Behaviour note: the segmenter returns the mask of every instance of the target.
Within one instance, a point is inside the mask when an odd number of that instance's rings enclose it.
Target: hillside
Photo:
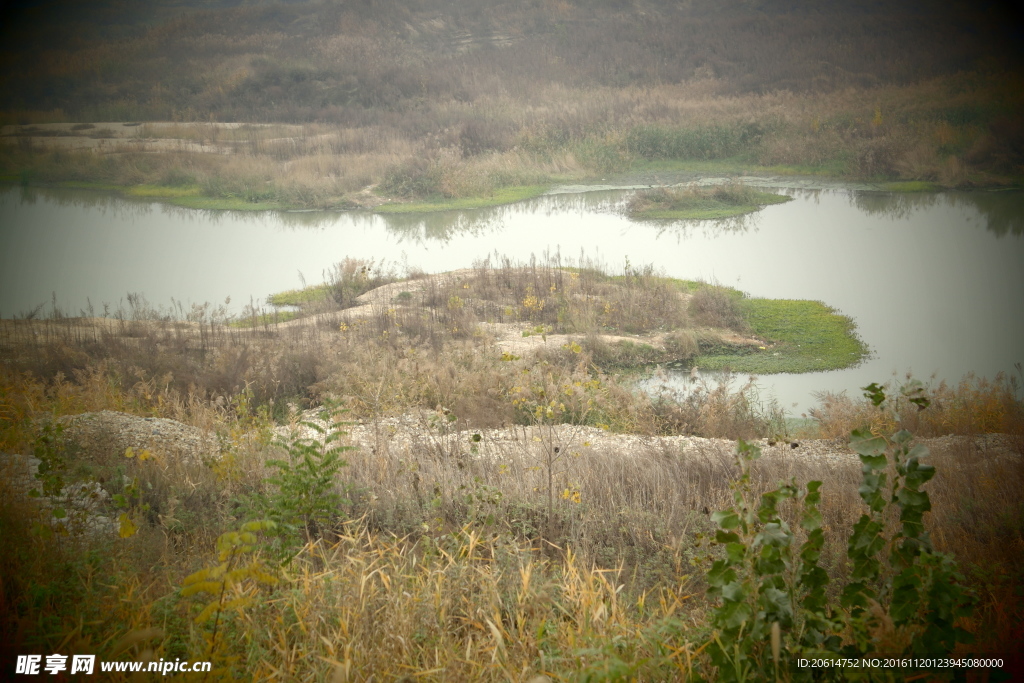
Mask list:
[[[361,203],[358,193],[370,185],[389,197],[448,199],[623,171],[642,165],[714,163],[730,173],[757,167],[844,177],[923,180],[946,186],[1013,184],[1020,178],[1024,152],[1017,17],[996,2],[985,7],[940,3],[820,2],[812,10],[791,2],[541,1],[527,3],[366,0],[361,2],[216,3],[212,2],[94,3],[33,2],[6,9],[0,36],[0,115],[4,128],[0,175],[24,182],[92,182],[117,186],[193,187],[204,197],[238,198],[265,206],[343,207]],[[258,127],[169,132],[140,129],[137,136],[168,137],[178,143],[159,159],[137,157],[130,146],[108,145],[103,156],[51,156],[54,133],[33,124],[155,121],[302,125],[284,135]],[[210,158],[223,138],[246,142],[243,158]],[[211,145],[197,152],[188,146],[197,141]]]

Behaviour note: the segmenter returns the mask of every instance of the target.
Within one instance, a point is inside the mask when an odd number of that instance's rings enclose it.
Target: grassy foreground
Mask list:
[[[229,397],[223,407],[156,381],[125,382],[113,363],[47,382],[4,369],[0,386],[6,407],[0,433],[4,451],[33,449],[53,467],[36,485],[99,483],[124,503],[110,509],[122,532],[99,536],[82,531],[82,516],[69,502],[63,522],[0,479],[0,527],[5,541],[0,666],[12,666],[13,654],[37,651],[91,653],[106,661],[210,660],[214,679],[363,680],[412,676],[424,680],[726,680],[732,676],[713,656],[715,639],[726,637],[724,602],[713,590],[709,572],[726,557],[723,546],[708,542],[720,530],[707,512],[731,508],[737,469],[728,453],[709,449],[694,457],[651,441],[610,452],[591,449],[590,436],[567,426],[542,416],[493,460],[474,456],[493,437],[487,430],[451,431],[447,413],[439,409],[423,420],[421,439],[410,444],[389,436],[383,416],[372,422],[381,433],[374,449],[332,452],[290,440],[274,445],[266,411],[255,409],[251,391]],[[990,441],[945,439],[932,448],[938,474],[927,486],[933,510],[923,518],[938,551],[954,553],[963,574],[953,581],[977,601],[971,616],[955,622],[978,638],[966,652],[1005,654],[1013,650],[1024,614],[1017,550],[1024,529],[1019,461],[996,456]],[[956,419],[957,430],[993,429],[1014,434],[1019,454],[1024,414],[1010,382],[966,382],[958,387],[929,388],[936,414],[898,397],[880,410],[866,401],[849,401],[819,414],[823,431],[844,430],[849,419],[884,434],[900,418],[927,434]],[[861,469],[854,456],[845,464],[800,459],[786,448],[754,463],[743,494],[755,501],[782,480],[823,481],[818,509],[825,539],[815,563],[836,586],[851,581],[846,545],[852,525],[867,508],[856,493]],[[214,430],[219,442],[217,457],[193,462],[156,448],[139,458],[79,446],[45,425],[64,414],[104,408],[179,419]],[[748,639],[741,644],[754,666],[772,671],[768,639]],[[798,653],[798,623],[781,631],[785,670]],[[703,398],[702,413],[722,412],[732,399]],[[887,631],[878,648],[906,647],[907,639]],[[543,366],[526,381],[542,383],[552,368]],[[802,528],[796,514],[782,513],[793,530]],[[560,459],[553,447],[572,443]],[[350,426],[328,421],[330,433]],[[842,615],[836,595],[826,598]],[[811,537],[798,531],[797,544]]]
[[[780,507],[795,547],[819,539],[815,565],[837,590],[852,580],[846,542],[866,506],[858,494],[859,462],[805,457],[778,411],[758,401],[751,388],[708,387],[680,399],[631,393],[609,371],[615,345],[598,341],[599,332],[637,335],[667,329],[662,351],[697,353],[708,330],[792,324],[805,315],[797,306],[786,324],[776,310],[723,288],[669,280],[640,267],[612,276],[584,264],[498,262],[443,277],[400,278],[377,264],[347,261],[324,287],[279,295],[278,302],[300,306],[305,320],[233,328],[219,311],[200,307],[174,319],[132,299],[133,308],[106,319],[50,318],[0,321],[0,453],[33,453],[45,464],[34,484],[45,496],[28,497],[18,483],[18,460],[0,457],[0,597],[0,667],[27,652],[96,654],[102,661],[210,660],[213,679],[368,680],[692,680],[729,677],[713,643],[732,636],[715,565],[739,554],[712,513],[734,506],[736,464],[728,445],[678,435],[757,439],[771,454],[752,464],[742,489],[752,502],[784,481],[821,481],[820,535],[807,530],[794,510]],[[922,518],[937,551],[953,553],[963,574],[951,581],[955,624],[978,637],[970,652],[1002,653],[1015,647],[1024,615],[1018,550],[1024,525],[1019,454],[1024,447],[1024,412],[1017,383],[1001,379],[925,388],[932,405],[920,412],[921,387],[892,385],[884,407],[843,396],[827,396],[814,414],[823,435],[840,436],[863,424],[883,435],[903,424],[923,436],[997,432],[1007,436],[937,440],[931,457],[939,472],[927,487],[933,509]],[[63,417],[104,410],[179,420],[209,434],[199,456],[165,442],[137,443],[130,453],[114,433],[87,438]],[[332,437],[321,446],[290,430],[308,406],[333,409],[314,429]],[[868,627],[828,592],[809,614],[828,608],[850,623],[849,645]],[[768,639],[748,639],[740,645],[754,666],[772,667]],[[114,527],[103,535],[88,531],[88,505],[97,505]],[[802,637],[799,619],[779,634],[789,659]],[[363,446],[353,451],[342,432],[359,429]],[[899,630],[878,647],[906,648]],[[530,350],[510,346],[505,324]],[[365,309],[358,297],[384,293]]]

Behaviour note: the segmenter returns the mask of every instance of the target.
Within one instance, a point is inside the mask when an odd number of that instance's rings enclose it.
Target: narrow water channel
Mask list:
[[[818,299],[852,317],[873,354],[858,368],[825,373],[765,376],[758,383],[794,415],[813,405],[811,391],[849,391],[897,373],[957,381],[970,372],[989,378],[1024,360],[1024,195],[1018,192],[963,192],[905,195],[845,190],[787,190],[795,199],[742,218],[718,222],[635,222],[622,215],[627,189],[556,193],[513,205],[483,210],[412,215],[308,212],[245,213],[190,210],[79,191],[11,188],[0,191],[0,317],[18,316],[52,300],[71,313],[123,306],[129,293],[142,294],[152,306],[223,304],[236,313],[251,302],[259,305],[268,294],[322,281],[325,273],[345,257],[382,260],[434,273],[468,266],[494,253],[521,260],[556,252],[572,260],[582,254],[616,271],[625,264],[652,265],[673,277],[708,280],[736,287],[756,297]]]

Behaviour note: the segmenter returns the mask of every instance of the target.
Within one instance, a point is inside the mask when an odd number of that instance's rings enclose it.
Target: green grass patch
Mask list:
[[[654,364],[671,362],[674,358],[671,353],[641,341],[620,340],[601,347],[594,355],[594,363],[604,371],[615,370],[633,370]]]
[[[138,185],[125,189],[125,194],[135,197],[156,198],[171,198],[198,197],[202,196],[202,189],[197,185],[172,186],[152,185]]]
[[[290,209],[295,207],[285,203],[273,201],[249,201],[239,197],[214,197],[203,195],[200,187],[193,185],[178,186],[146,185],[127,186],[109,183],[82,181],[61,181],[53,183],[43,183],[42,185],[63,188],[108,192],[135,199],[153,199],[184,208],[214,210],[257,211]]]
[[[290,321],[299,318],[302,314],[298,311],[277,311],[269,313],[262,314],[255,316],[249,316],[234,320],[228,323],[230,327],[246,329]]]
[[[531,185],[500,188],[485,196],[439,199],[433,201],[410,203],[395,203],[379,206],[374,210],[380,213],[420,213],[484,208],[526,200],[541,195],[548,189],[548,185]]]
[[[737,183],[705,187],[669,188],[657,188],[638,192],[630,199],[627,210],[630,217],[638,219],[719,219],[754,212],[766,205],[781,203],[791,200],[789,196],[757,190]]]
[[[308,304],[326,301],[330,295],[331,285],[327,284],[319,284],[296,290],[290,290],[270,295],[267,300],[270,305],[277,306],[296,306],[300,307]]]
[[[755,347],[721,347],[710,349],[695,358],[692,363],[708,370],[729,368],[736,372],[761,374],[814,372],[846,368],[857,364],[869,353],[866,345],[857,337],[853,320],[818,301],[767,299],[744,299],[739,303],[753,335],[771,343],[765,350]]]

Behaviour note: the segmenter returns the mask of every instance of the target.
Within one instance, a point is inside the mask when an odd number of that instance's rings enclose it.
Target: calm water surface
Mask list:
[[[708,280],[737,287],[756,297],[818,299],[852,317],[873,356],[859,367],[843,371],[762,377],[759,383],[795,414],[813,405],[812,390],[857,392],[857,387],[904,373],[957,381],[968,372],[989,378],[1024,359],[1024,195],[1010,191],[906,195],[836,190],[789,190],[795,200],[746,217],[722,222],[632,222],[621,213],[625,190],[554,194],[515,205],[486,210],[401,216],[362,213],[278,212],[250,213],[188,210],[76,191],[10,189],[0,192],[0,316],[20,315],[52,299],[69,312],[122,305],[128,292],[142,294],[153,306],[226,302],[235,313],[251,301],[259,306],[268,294],[322,281],[326,272],[345,257],[382,259],[434,273],[464,267],[495,253],[522,260],[548,253],[595,258],[614,271],[626,263],[651,264],[673,277]]]

